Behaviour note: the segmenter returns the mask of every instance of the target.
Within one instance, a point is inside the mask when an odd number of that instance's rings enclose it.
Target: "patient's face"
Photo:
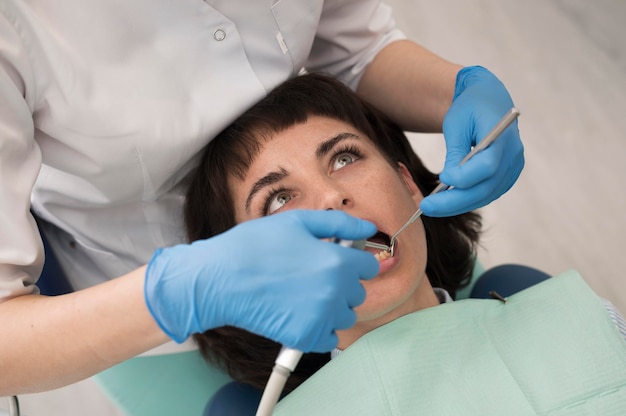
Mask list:
[[[399,229],[415,211],[423,197],[404,166],[391,166],[370,140],[352,126],[340,121],[323,117],[312,117],[305,123],[296,125],[276,135],[264,144],[260,152],[251,165],[245,181],[231,177],[229,182],[234,198],[236,221],[240,222],[293,209],[342,210],[354,216],[374,222],[380,232],[389,236]],[[365,332],[405,314],[433,304],[434,294],[425,276],[426,256],[426,240],[422,221],[417,221],[400,235],[395,256],[380,261],[380,274],[375,278],[363,283],[367,293],[366,301],[356,309],[359,327]],[[275,178],[256,191],[251,191],[261,178]],[[374,253],[379,250],[366,249]]]

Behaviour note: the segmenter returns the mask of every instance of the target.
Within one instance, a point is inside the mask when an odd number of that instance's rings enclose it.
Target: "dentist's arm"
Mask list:
[[[64,386],[82,380],[116,364],[164,343],[168,340],[151,316],[144,302],[143,293],[145,266],[126,275],[102,284],[70,294],[51,297],[39,295],[20,296],[0,303],[0,327],[3,331],[0,346],[0,396],[4,396],[45,391]]]
[[[148,265],[116,279],[76,293],[54,297],[24,295],[0,303],[0,326],[3,340],[0,345],[0,396],[12,395],[53,389],[78,381],[166,342],[169,337],[180,343],[194,333],[225,325],[237,326],[302,351],[329,351],[337,345],[336,330],[349,328],[357,321],[353,308],[364,301],[366,293],[359,280],[373,278],[378,272],[378,263],[370,253],[324,242],[319,239],[333,236],[353,240],[366,238],[377,232],[374,225],[338,211],[292,211],[243,223],[214,238],[158,250]]]
[[[382,110],[406,131],[444,132],[447,149],[446,163],[441,174],[441,181],[457,189],[426,197],[420,205],[426,216],[450,216],[481,207],[496,199],[508,190],[517,179],[524,165],[523,149],[516,122],[503,133],[501,138],[480,155],[461,167],[456,166],[478,141],[483,138],[505,113],[513,107],[513,103],[505,87],[491,72],[479,67],[462,67],[447,61],[411,41],[403,40],[391,43],[379,52],[362,77],[357,90],[360,95]]]

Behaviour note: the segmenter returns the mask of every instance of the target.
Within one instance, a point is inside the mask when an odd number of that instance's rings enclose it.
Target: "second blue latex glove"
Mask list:
[[[377,231],[372,223],[357,219],[339,211],[298,211],[294,210],[242,223],[222,234],[209,239],[158,250],[148,264],[145,283],[145,297],[148,308],[160,327],[175,341],[182,342],[191,334],[226,325],[238,327],[271,339],[286,346],[306,352],[312,351],[325,352],[332,350],[337,344],[336,330],[350,328],[357,320],[353,309],[365,300],[365,291],[359,280],[372,278],[378,273],[379,265],[372,254],[320,240],[332,236],[352,240],[367,238]]]
[[[476,143],[482,139],[514,105],[507,90],[494,74],[482,67],[474,66],[461,69],[457,75],[453,102],[444,119],[443,128],[447,151],[445,164],[439,178],[442,182],[455,188],[424,198],[420,206],[425,215],[436,217],[452,216],[480,208],[498,198],[510,189],[519,176],[524,165],[523,148],[516,121],[504,131],[499,139],[462,166],[457,166]]]

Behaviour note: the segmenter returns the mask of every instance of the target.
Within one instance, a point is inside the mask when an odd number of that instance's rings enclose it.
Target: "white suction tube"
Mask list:
[[[270,416],[279,399],[287,380],[296,367],[303,353],[294,349],[283,347],[279,353],[276,360],[271,374],[263,394],[255,416]]]

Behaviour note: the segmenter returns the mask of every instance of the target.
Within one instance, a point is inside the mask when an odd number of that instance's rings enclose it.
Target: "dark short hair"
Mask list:
[[[304,123],[310,116],[324,116],[341,121],[353,126],[368,137],[392,166],[397,167],[397,162],[402,162],[406,166],[423,195],[427,195],[439,184],[438,175],[429,171],[415,153],[403,131],[380,112],[359,97],[351,90],[333,78],[322,74],[307,74],[290,80],[279,86],[225,129],[208,144],[189,188],[185,208],[185,222],[189,241],[209,238],[227,230],[235,225],[233,198],[227,185],[230,174],[243,180],[251,164],[266,140],[294,125]],[[481,226],[481,218],[476,212],[444,218],[422,217],[427,239],[427,259],[426,272],[432,285],[446,290],[454,297],[458,290],[468,285],[472,276]],[[224,327],[193,335],[204,357],[209,361],[222,367],[236,380],[263,388],[269,376],[280,345],[270,340],[235,327]],[[328,354],[305,354],[284,391],[290,391],[328,361]]]

